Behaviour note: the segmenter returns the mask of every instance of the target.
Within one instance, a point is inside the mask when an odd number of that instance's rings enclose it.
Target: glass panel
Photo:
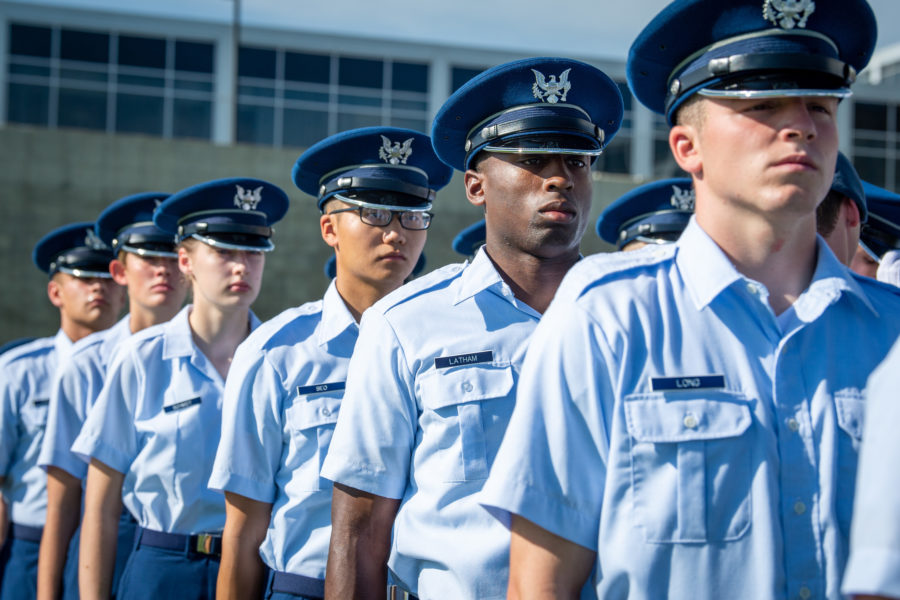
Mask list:
[[[239,76],[255,77],[266,79],[274,79],[276,72],[276,51],[268,49],[246,47],[242,46],[239,52]]]
[[[894,160],[894,176],[893,187],[887,188],[895,192],[900,189],[900,160]]]
[[[60,71],[60,78],[64,80],[88,81],[97,82],[106,82],[108,79],[108,75],[106,71],[96,71],[68,68],[62,68]]]
[[[855,127],[858,129],[863,129],[879,131],[883,131],[887,129],[887,107],[882,104],[877,104],[859,102],[855,104]]]
[[[120,35],[118,41],[118,64],[124,65],[164,69],[166,65],[166,43],[164,39]]]
[[[365,115],[345,113],[340,113],[338,116],[338,130],[340,131],[363,127],[378,126],[382,125],[380,116],[370,115]]]
[[[47,66],[39,66],[10,63],[9,68],[9,74],[31,75],[36,76],[49,77],[50,73],[50,68]]]
[[[162,77],[153,77],[133,75],[123,74],[119,74],[117,78],[118,84],[123,85],[132,85],[137,86],[161,88],[165,86],[165,79]]]
[[[185,90],[209,92],[213,92],[213,85],[211,81],[207,81],[188,79],[175,79],[174,84],[174,88],[178,90]]]
[[[878,138],[873,138],[868,136],[856,135],[854,138],[854,146],[861,148],[872,148],[884,150],[887,145],[886,139],[882,135]]]
[[[173,136],[177,138],[192,138],[207,139],[211,138],[212,120],[212,103],[207,101],[176,99],[173,102]]]
[[[451,92],[454,92],[473,77],[481,73],[485,69],[481,68],[458,67],[454,66],[451,71]]]
[[[605,148],[603,153],[598,158],[593,167],[596,171],[611,173],[629,173],[631,140],[627,137],[618,137]]]
[[[391,102],[391,108],[400,109],[422,111],[427,111],[427,101],[418,101],[399,99],[394,98]]]
[[[59,94],[58,124],[62,127],[73,127],[90,129],[105,130],[107,109],[106,92],[101,92],[61,88]]]
[[[239,94],[242,96],[248,96],[268,98],[275,98],[275,91],[274,86],[250,85],[243,84],[239,86]]]
[[[238,108],[237,141],[242,142],[271,145],[273,141],[274,127],[274,108],[268,107],[240,104]]]
[[[116,106],[116,131],[128,133],[142,133],[154,135],[163,135],[163,98],[159,97],[127,94],[118,94]]]
[[[49,122],[48,114],[49,100],[49,88],[45,86],[38,86],[12,83],[8,85],[7,112],[7,121],[17,123],[23,123],[47,126]]]
[[[378,89],[383,87],[383,61],[342,57],[339,60],[339,83],[343,85]]]
[[[884,187],[887,185],[886,178],[886,160],[882,157],[876,157],[862,156],[857,153],[854,157],[853,163],[860,178],[876,185]]]
[[[312,101],[310,102],[328,103],[329,99],[329,94],[324,92],[317,92],[296,90],[284,89],[284,98],[289,100]]]
[[[75,60],[89,62],[108,63],[109,38],[108,34],[63,29],[61,33],[61,52],[60,57],[64,60]]]
[[[328,135],[327,125],[328,121],[328,113],[325,111],[305,110],[285,109],[283,115],[283,145],[306,148],[323,139]]]
[[[391,118],[389,125],[396,127],[406,128],[428,134],[430,133],[428,123],[426,119],[418,119],[399,117],[395,116]]]
[[[11,24],[10,29],[10,44],[9,48],[10,54],[40,57],[50,57],[51,49],[51,28],[39,27],[15,24]]]
[[[382,99],[379,97],[360,96],[347,94],[340,94],[338,98],[339,104],[347,105],[379,107],[382,105]]]
[[[207,43],[191,42],[179,40],[175,42],[175,70],[208,73],[213,73],[213,56],[214,48],[212,44]]]
[[[421,64],[394,62],[392,65],[392,89],[399,90],[426,93],[428,88],[428,64]]]
[[[285,79],[289,81],[297,81],[328,84],[330,80],[330,57],[326,55],[305,54],[290,52],[285,52]]]
[[[631,93],[626,82],[617,81],[616,84],[622,96],[623,100],[624,109],[626,112],[632,110],[632,98]]]

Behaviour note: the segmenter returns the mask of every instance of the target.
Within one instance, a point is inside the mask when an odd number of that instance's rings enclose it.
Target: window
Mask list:
[[[451,69],[451,93],[454,92],[461,87],[471,79],[485,70],[487,68],[477,68],[469,67],[453,66]]]
[[[11,23],[8,71],[8,99],[7,118],[9,122],[146,134],[167,137],[192,137],[207,139],[211,137],[213,96],[213,44],[194,41]]]
[[[855,102],[854,110],[853,162],[861,178],[874,184],[890,189],[900,189],[900,104],[889,103]]]

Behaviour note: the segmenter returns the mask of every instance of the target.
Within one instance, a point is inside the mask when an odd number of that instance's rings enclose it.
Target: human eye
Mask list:
[[[572,155],[567,158],[567,163],[572,167],[580,169],[586,168],[589,164],[585,157],[580,155]]]

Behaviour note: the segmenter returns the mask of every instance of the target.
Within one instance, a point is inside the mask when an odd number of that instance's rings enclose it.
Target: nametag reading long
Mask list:
[[[201,404],[201,400],[200,396],[195,398],[186,400],[170,405],[164,407],[164,412],[169,413],[185,409],[197,404]]]
[[[303,396],[333,391],[340,391],[345,389],[345,382],[331,382],[329,383],[324,383],[305,386],[297,386],[297,393],[299,396]]]
[[[651,379],[651,391],[681,391],[711,389],[721,389],[725,387],[725,380],[723,375],[708,375],[704,376],[655,377]]]
[[[457,366],[493,362],[493,351],[483,351],[479,352],[443,357],[437,357],[434,359],[435,369],[442,369]]]

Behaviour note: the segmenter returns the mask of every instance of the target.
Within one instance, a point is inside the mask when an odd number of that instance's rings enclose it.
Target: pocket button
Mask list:
[[[462,388],[464,392],[471,392],[473,388],[472,384],[467,381],[462,384]]]
[[[799,423],[796,419],[792,417],[787,420],[787,425],[789,429],[793,432],[797,432],[799,429]]]
[[[689,413],[685,415],[683,420],[683,424],[686,428],[691,429],[695,429],[698,425],[698,421],[696,417],[692,414]]]

